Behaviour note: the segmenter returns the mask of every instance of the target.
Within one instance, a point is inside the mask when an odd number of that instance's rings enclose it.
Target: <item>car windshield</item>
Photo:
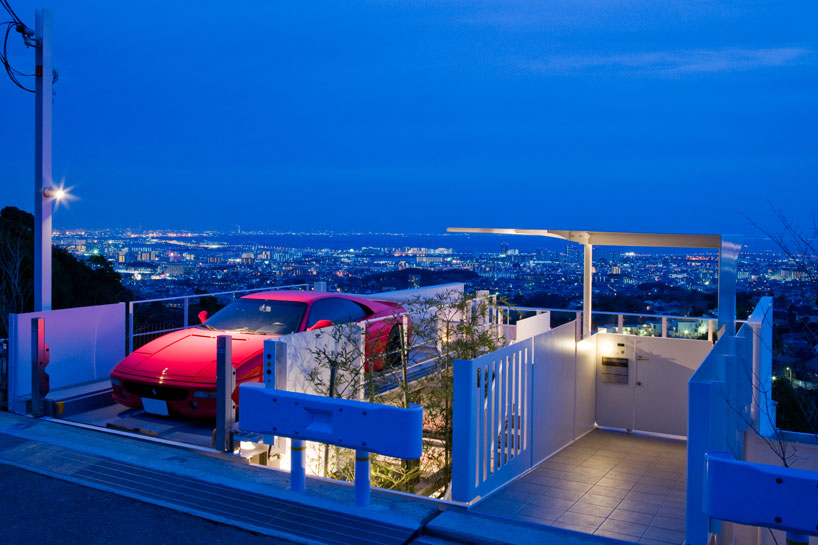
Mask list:
[[[219,330],[234,330],[246,333],[281,335],[292,333],[298,330],[308,304],[300,302],[243,298],[232,302],[206,320],[206,323],[197,327]]]

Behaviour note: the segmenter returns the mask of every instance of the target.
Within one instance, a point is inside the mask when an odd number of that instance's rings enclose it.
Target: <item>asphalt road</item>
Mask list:
[[[257,534],[161,507],[19,469],[15,467],[0,464],[0,541],[3,545],[30,544],[136,545],[155,544],[191,545],[210,544],[253,545],[291,544],[291,542]]]

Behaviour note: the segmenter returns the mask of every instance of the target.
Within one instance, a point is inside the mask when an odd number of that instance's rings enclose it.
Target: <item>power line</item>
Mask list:
[[[24,73],[12,66],[8,57],[8,40],[12,29],[16,30],[21,36],[26,46],[29,47],[36,44],[37,40],[33,38],[34,32],[24,24],[11,7],[8,0],[0,0],[0,4],[13,20],[0,23],[0,29],[4,24],[6,28],[0,60],[7,74],[15,85],[25,91],[33,93],[36,91],[28,88],[17,78],[26,77],[33,77],[36,75]],[[59,76],[56,70],[52,70],[52,84],[57,82]]]
[[[9,15],[17,25],[21,25],[25,26],[21,19],[19,18],[11,7],[7,0],[0,0],[0,5],[2,5],[5,9]]]
[[[33,93],[35,90],[25,87],[17,78],[18,76],[23,77],[29,77],[35,74],[26,74],[13,67],[8,60],[8,54],[7,54],[9,34],[13,28],[17,30],[22,23],[11,22],[0,23],[0,27],[6,24],[6,30],[3,43],[2,54],[0,54],[0,63],[2,63],[9,77],[15,85],[25,91]],[[6,0],[0,0],[4,7],[13,15],[13,11],[7,5]]]

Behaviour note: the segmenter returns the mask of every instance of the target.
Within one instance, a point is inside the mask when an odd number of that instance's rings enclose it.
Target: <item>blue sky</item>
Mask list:
[[[811,221],[818,195],[818,4],[811,2],[566,1],[562,2],[303,2],[93,2],[53,0],[55,60],[60,73],[54,107],[54,177],[74,186],[80,199],[56,214],[55,227],[134,226],[180,228],[308,230],[443,231],[448,225],[682,232],[753,232],[743,213],[774,229],[770,202],[802,225]],[[2,76],[0,90],[4,124],[0,137],[0,204],[32,209],[33,99]],[[28,68],[34,57],[15,41],[9,55],[18,68]],[[16,12],[32,27],[35,2],[12,0]]]

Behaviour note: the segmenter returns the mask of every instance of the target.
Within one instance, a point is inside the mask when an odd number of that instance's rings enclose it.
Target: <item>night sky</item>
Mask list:
[[[81,198],[56,213],[54,227],[143,227],[192,229],[337,230],[439,232],[451,225],[676,232],[755,233],[743,214],[775,229],[771,203],[802,225],[812,221],[818,186],[818,2],[563,1],[447,2],[99,2],[53,0],[55,66],[61,72],[54,104],[54,174]],[[0,100],[3,123],[0,132],[0,206],[13,205],[32,211],[34,101],[0,72]],[[14,34],[8,55],[19,70],[30,71],[34,57]],[[10,0],[18,15],[33,29],[35,2]]]

